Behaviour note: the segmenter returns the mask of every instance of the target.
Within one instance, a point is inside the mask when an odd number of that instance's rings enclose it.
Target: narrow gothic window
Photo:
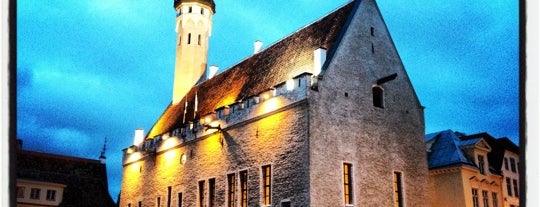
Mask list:
[[[234,207],[235,205],[235,174],[233,173],[234,174],[230,174],[227,176],[228,184],[227,192],[228,196],[228,202],[227,206],[230,207]]]
[[[374,36],[374,27],[372,27],[371,26],[370,31],[371,36]]]
[[[346,163],[344,163],[343,166],[343,174],[344,196],[344,200],[345,204],[353,204],[353,197],[352,178],[352,164]]]
[[[373,104],[375,107],[384,108],[384,92],[383,90],[380,86],[376,86],[372,88],[373,96]]]
[[[209,207],[215,207],[215,179],[213,178],[211,179],[209,179]]]
[[[394,172],[394,191],[395,207],[403,207],[403,199],[402,174],[401,172]]]
[[[172,187],[170,186],[168,186],[167,202],[167,207],[170,207],[171,205],[171,195]]]
[[[267,166],[263,166],[262,169],[263,177],[262,175],[263,181],[263,204],[266,205],[270,205],[271,203],[271,166],[269,165],[265,165]]]
[[[240,201],[241,207],[247,207],[247,196],[248,196],[247,192],[248,186],[247,187],[248,178],[247,171],[242,171],[239,173],[240,179],[240,187],[241,197]]]
[[[375,51],[374,50],[374,45],[375,44],[371,43],[371,50],[373,55]]]
[[[199,207],[203,207],[205,206],[204,195],[205,191],[204,193],[204,183],[206,182],[202,181],[199,181]]]
[[[201,36],[199,33],[198,38],[198,45],[201,45]]]
[[[161,201],[160,197],[157,197],[157,205],[155,206],[160,207],[161,205],[160,206],[161,202]]]
[[[187,44],[191,44],[191,33],[189,33],[188,36]]]
[[[142,201],[139,201],[138,203],[138,207],[142,207]]]

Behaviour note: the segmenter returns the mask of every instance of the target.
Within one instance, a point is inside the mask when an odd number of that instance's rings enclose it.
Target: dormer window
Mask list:
[[[480,173],[481,174],[485,175],[486,174],[485,169],[485,167],[484,156],[480,155],[478,155],[478,165]]]

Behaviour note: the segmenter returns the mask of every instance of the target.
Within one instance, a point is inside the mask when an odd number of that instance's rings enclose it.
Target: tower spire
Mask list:
[[[177,105],[195,84],[206,79],[206,72],[209,37],[211,36],[212,21],[212,17],[215,12],[215,4],[213,0],[174,0],[174,6],[176,13],[176,24],[175,29],[177,33],[177,41],[173,92],[172,103]]]
[[[102,150],[100,154],[99,161],[100,159],[101,164],[105,164],[106,158],[105,153],[106,151],[107,137],[105,137],[103,146]]]

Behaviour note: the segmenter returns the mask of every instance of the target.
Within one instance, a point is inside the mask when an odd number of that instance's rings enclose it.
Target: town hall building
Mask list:
[[[374,0],[354,0],[264,49],[257,42],[254,54],[216,76],[216,68],[207,66],[208,43],[212,30],[212,17],[216,10],[214,0],[175,0],[177,39],[170,42],[177,45],[173,92],[171,102],[149,131],[136,130],[134,144],[124,149],[122,186],[119,201],[120,207],[157,206],[233,207],[260,206],[372,206],[421,207],[428,206],[428,172],[424,134],[424,119],[423,108],[414,90],[376,3]]]

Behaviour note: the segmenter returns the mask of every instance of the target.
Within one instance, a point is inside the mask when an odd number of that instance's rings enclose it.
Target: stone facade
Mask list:
[[[394,206],[428,206],[427,191],[427,166],[424,140],[423,108],[418,100],[374,0],[353,1],[318,21],[245,60],[222,74],[193,87],[179,104],[171,104],[149,132],[144,143],[134,145],[125,149],[122,188],[119,206],[202,206],[242,206],[242,173],[247,171],[247,206]],[[263,169],[270,165],[270,177],[265,179]],[[230,175],[234,175],[234,190],[230,190]],[[264,196],[269,189],[269,199]],[[375,89],[383,91],[375,95]],[[326,56],[320,60],[321,54]]]

